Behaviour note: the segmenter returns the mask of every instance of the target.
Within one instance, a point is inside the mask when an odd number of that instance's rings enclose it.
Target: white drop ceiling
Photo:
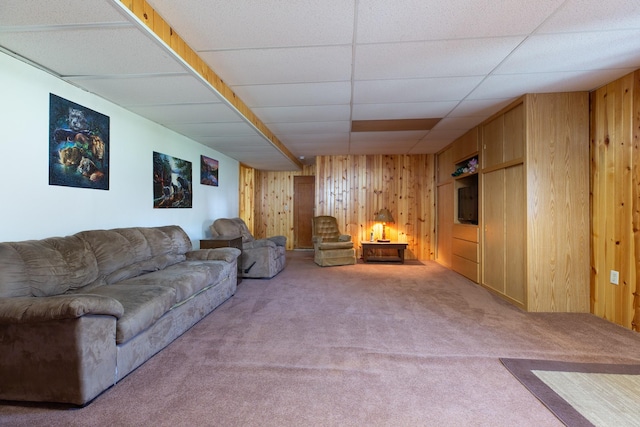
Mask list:
[[[640,0],[354,0],[147,0],[150,6],[192,47],[284,145],[291,155],[281,152],[210,86],[141,23],[117,0],[3,0],[0,4],[0,46],[3,51],[30,62],[67,81],[259,170],[294,170],[318,155],[367,154],[415,154],[436,152],[525,92],[591,91],[640,67]],[[431,131],[350,132],[352,120],[413,119],[418,118],[443,118]]]

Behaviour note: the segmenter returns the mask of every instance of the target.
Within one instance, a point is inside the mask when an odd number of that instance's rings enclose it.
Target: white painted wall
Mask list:
[[[207,237],[208,227],[215,218],[237,216],[239,203],[239,162],[220,153],[130,112],[102,98],[79,89],[47,73],[0,52],[0,209],[0,241],[16,241],[68,235],[82,230],[137,226],[181,225],[198,248],[198,239]],[[49,97],[51,93],[96,111],[110,117],[110,182],[108,191],[48,185]],[[182,209],[154,209],[152,187],[152,156],[153,150],[192,162],[193,184],[193,207]],[[199,183],[200,154],[219,160],[219,187],[207,186]]]

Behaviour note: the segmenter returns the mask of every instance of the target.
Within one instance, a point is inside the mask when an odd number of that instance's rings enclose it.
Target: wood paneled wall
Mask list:
[[[248,222],[252,220],[253,233],[257,238],[273,235],[287,235],[287,250],[293,249],[293,177],[297,175],[316,175],[316,215],[328,215],[335,216],[343,233],[350,234],[357,247],[360,240],[369,240],[369,234],[373,228],[377,239],[381,236],[381,225],[372,221],[375,212],[383,207],[390,208],[396,223],[387,225],[387,238],[408,243],[405,258],[427,260],[434,258],[435,213],[434,176],[434,155],[419,155],[319,156],[314,166],[307,166],[300,172],[273,172],[257,171],[241,166],[240,179],[241,196],[240,216]],[[247,200],[253,186],[253,201]]]
[[[246,223],[253,235],[257,238],[261,238],[278,235],[283,235],[287,237],[286,250],[293,250],[294,238],[293,234],[294,226],[293,210],[294,176],[306,175],[311,176],[315,174],[315,165],[305,165],[302,171],[281,172],[259,171],[241,164],[240,169],[240,198],[239,215]]]
[[[592,313],[610,321],[638,331],[640,327],[640,312],[638,296],[640,288],[640,154],[638,145],[640,134],[640,71],[635,71],[591,93],[591,219],[591,305]],[[610,270],[619,271],[619,285],[610,284]]]
[[[382,208],[389,208],[396,222],[387,226],[387,238],[408,243],[406,257],[410,259],[430,260],[434,258],[435,210],[434,155],[383,155],[319,156],[316,160],[316,215],[330,215],[336,217],[342,232],[351,235],[354,242],[368,241],[372,228],[377,239],[382,235],[381,225],[373,222],[374,213]]]

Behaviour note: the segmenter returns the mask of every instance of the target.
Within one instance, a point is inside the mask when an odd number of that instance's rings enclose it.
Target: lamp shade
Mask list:
[[[374,220],[374,221],[378,222],[389,223],[394,223],[394,221],[393,217],[391,213],[388,209],[384,208],[375,213]]]

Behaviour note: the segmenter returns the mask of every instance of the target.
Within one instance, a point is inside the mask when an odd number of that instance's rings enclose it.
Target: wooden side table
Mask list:
[[[408,244],[409,243],[391,242],[361,242],[363,262],[397,262],[404,263],[404,252]],[[397,250],[397,257],[391,256],[382,256],[374,254],[378,250]]]
[[[212,238],[200,240],[200,249],[211,249],[225,247],[231,247],[239,249],[241,253],[237,261],[237,284],[240,284],[242,280],[242,236],[217,236]]]

